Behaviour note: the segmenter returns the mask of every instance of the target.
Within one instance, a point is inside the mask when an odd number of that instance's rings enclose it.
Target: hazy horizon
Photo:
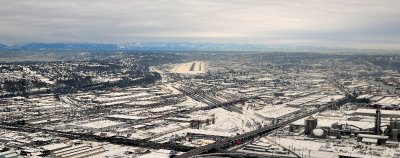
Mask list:
[[[230,1],[221,0],[217,1],[183,0],[163,1],[159,0],[143,1],[129,1],[125,0],[109,1],[102,0],[96,1],[61,0],[57,1],[39,0],[35,1],[25,0],[16,1],[8,0],[3,0],[0,9],[0,43],[9,44],[19,44],[35,42],[52,43],[64,42],[79,43],[124,43],[147,42],[202,42],[264,45],[277,46],[281,45],[327,47],[333,47],[359,49],[375,49],[400,50],[400,22],[398,18],[400,14],[400,2],[393,0],[376,1],[370,0],[337,1],[323,0],[293,1],[289,0],[279,1],[244,1],[240,0]]]

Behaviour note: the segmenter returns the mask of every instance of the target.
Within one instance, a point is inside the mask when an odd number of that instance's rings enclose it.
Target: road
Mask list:
[[[334,80],[329,80],[333,85],[344,93],[347,95],[345,96],[351,96],[353,98],[357,97],[355,96],[349,92],[340,85]]]
[[[333,106],[337,105],[337,102],[334,102],[322,107],[321,108],[306,112],[295,117],[270,126],[265,127],[252,131],[233,137],[221,140],[211,144],[205,146],[199,147],[183,154],[176,157],[177,158],[186,158],[190,157],[204,153],[209,153],[237,145],[240,145],[236,142],[245,142],[251,140],[252,140],[256,137],[260,137],[276,129],[287,125],[290,123],[313,114],[324,111],[330,107]],[[346,99],[339,101],[342,105],[346,103],[347,103],[347,97]]]

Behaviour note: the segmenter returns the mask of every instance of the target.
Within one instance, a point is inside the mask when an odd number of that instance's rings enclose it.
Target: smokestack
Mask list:
[[[376,111],[375,120],[375,125],[374,134],[377,135],[381,135],[381,128],[380,130],[381,122],[381,112],[379,106]]]

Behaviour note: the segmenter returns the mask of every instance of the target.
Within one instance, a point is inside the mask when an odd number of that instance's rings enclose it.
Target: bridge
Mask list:
[[[210,153],[214,152],[241,144],[243,142],[250,141],[257,137],[261,137],[270,132],[276,129],[287,125],[290,123],[313,114],[324,111],[330,107],[335,106],[338,102],[342,105],[347,102],[347,98],[346,101],[342,100],[337,102],[331,103],[318,109],[312,110],[299,115],[293,118],[285,120],[281,122],[252,131],[236,136],[224,139],[211,144],[196,148],[176,157],[177,158],[188,158],[197,155],[205,153]]]

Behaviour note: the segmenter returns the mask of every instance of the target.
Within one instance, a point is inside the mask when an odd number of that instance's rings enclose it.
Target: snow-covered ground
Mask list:
[[[140,158],[169,158],[169,153],[172,151],[170,150],[161,149],[153,151],[151,153],[137,157]]]
[[[167,77],[164,72],[157,68],[153,66],[150,66],[149,68],[151,72],[156,72],[160,74],[161,76],[161,81],[162,83],[166,83],[168,81],[167,78]]]
[[[183,94],[181,92],[174,87],[173,88],[172,84],[166,84],[162,86],[165,87],[167,89],[171,90],[171,95],[179,94]]]
[[[132,151],[139,148],[133,147],[125,146],[110,144],[108,144],[103,146],[106,150],[105,152],[88,157],[91,158],[99,158],[112,157],[127,158],[131,157],[131,156],[124,154],[126,151]]]
[[[183,63],[173,68],[171,71],[175,73],[182,73],[193,74],[204,73],[205,71],[205,62],[201,61],[195,61],[191,62]]]
[[[265,124],[269,123],[269,121],[263,119],[254,114],[254,112],[250,110],[243,110],[243,114],[238,113],[229,111],[222,108],[216,108],[206,112],[209,114],[215,114],[215,124],[209,125],[210,126],[205,126],[204,129],[209,130],[217,131],[242,133],[254,130],[258,128],[258,124],[262,125]]]
[[[192,108],[204,107],[208,106],[207,104],[197,101],[187,96],[185,96],[186,98],[187,99],[183,102],[179,103],[173,106],[177,107],[190,108]]]
[[[328,143],[325,139],[317,140],[319,139],[313,140],[303,140],[304,137],[294,138],[296,137],[291,138],[275,137],[267,137],[271,140],[278,143],[283,146],[291,150],[300,155],[307,156],[311,156],[311,158],[337,158],[339,154],[344,154],[346,153],[350,155],[364,157],[378,158],[378,156],[370,155],[369,154],[365,155],[358,153],[359,149],[353,149],[351,146],[358,143],[353,141],[354,144],[350,144],[346,142],[342,142],[343,146],[333,146],[333,143]],[[396,150],[387,148],[389,149],[382,151],[382,157],[392,157]],[[369,144],[369,148],[379,148],[381,147],[370,145]]]
[[[46,77],[41,75],[42,74],[39,74],[35,71],[30,70],[28,67],[24,67],[23,70],[28,74],[32,75],[36,77],[43,82],[44,82],[51,85],[55,84],[55,83],[54,81],[50,81],[50,79]]]

